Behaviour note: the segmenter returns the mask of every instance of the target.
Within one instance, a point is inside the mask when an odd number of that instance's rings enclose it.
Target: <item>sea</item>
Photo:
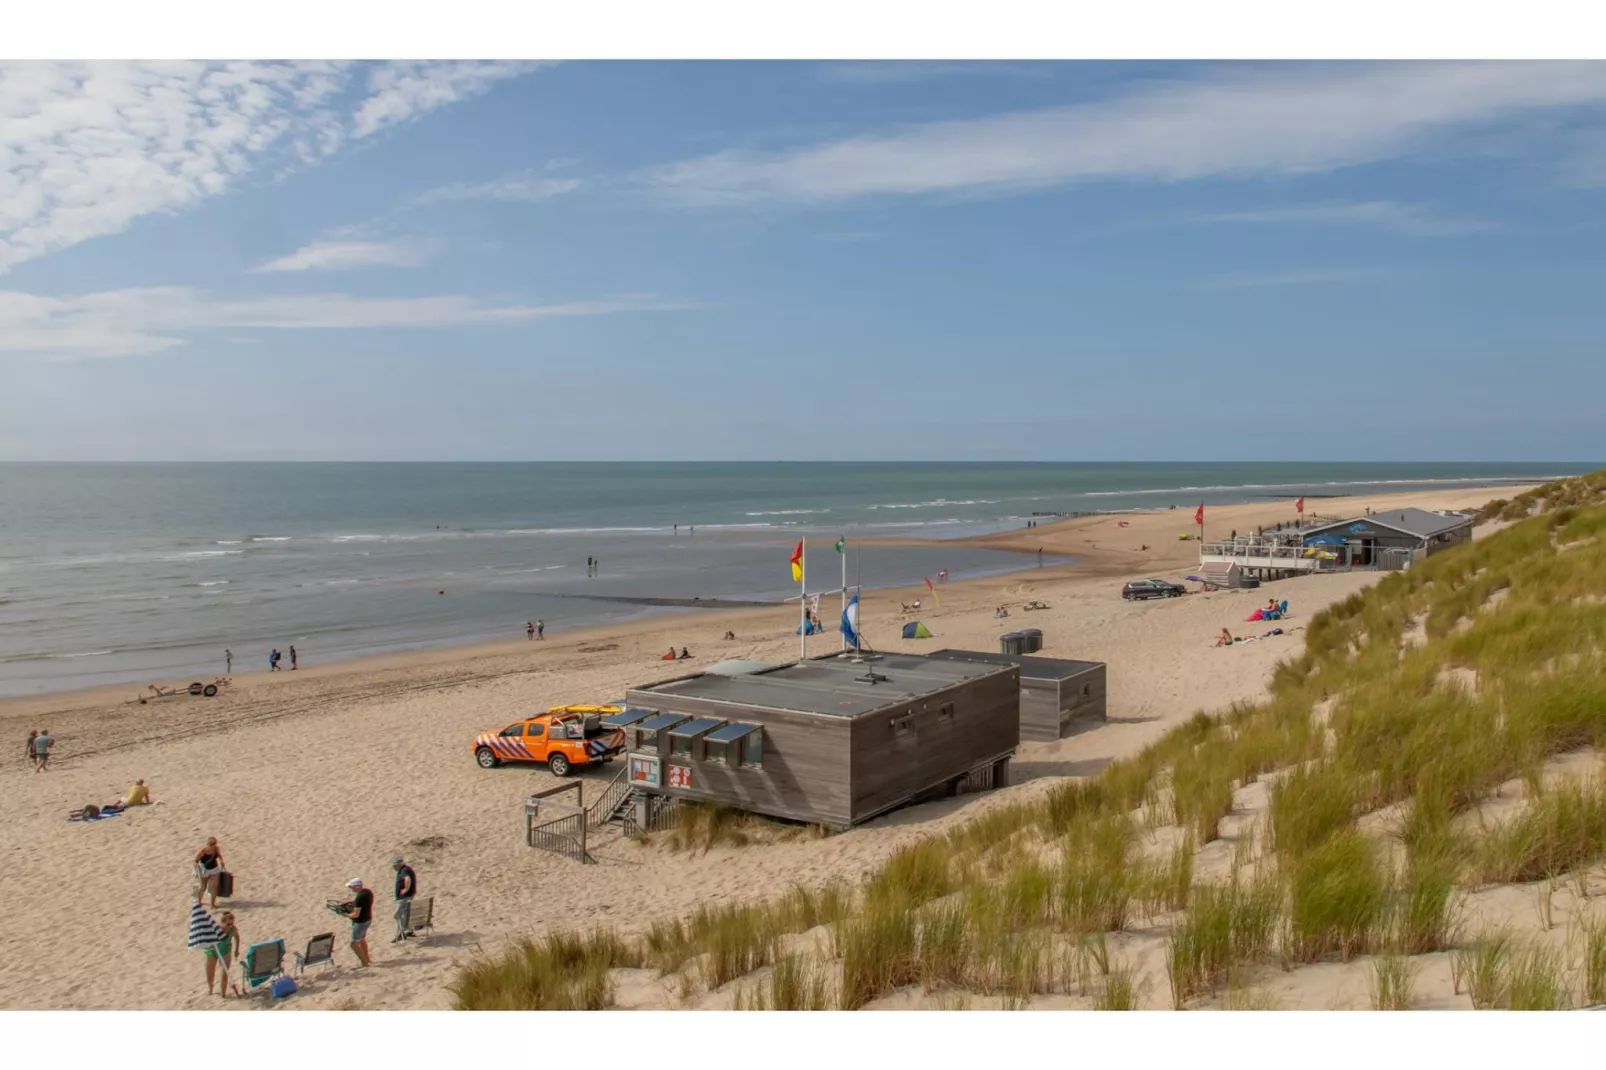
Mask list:
[[[655,613],[718,614],[719,608],[684,608],[682,601],[767,602],[797,595],[787,562],[797,541],[806,538],[809,590],[840,587],[845,559],[849,584],[869,589],[915,585],[945,569],[952,580],[1037,567],[1035,556],[957,546],[876,546],[864,539],[907,536],[945,539],[1008,530],[1049,514],[1131,511],[1250,501],[1529,481],[1588,471],[1591,464],[995,463],[189,463],[0,464],[0,696],[120,683],[180,682],[224,673],[224,649],[233,650],[235,672],[267,669],[269,650],[296,646],[304,664],[447,644],[522,637],[527,620],[544,619],[548,635]]]

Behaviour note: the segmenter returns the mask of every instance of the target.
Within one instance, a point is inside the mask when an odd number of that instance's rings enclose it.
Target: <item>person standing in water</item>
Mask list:
[[[232,675],[232,651],[226,648],[225,653],[226,671],[226,675]]]
[[[292,671],[296,670],[298,666],[298,657],[296,649],[292,644],[289,649]]]

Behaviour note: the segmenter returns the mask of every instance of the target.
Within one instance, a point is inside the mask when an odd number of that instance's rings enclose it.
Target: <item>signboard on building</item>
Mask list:
[[[629,759],[629,778],[632,783],[655,788],[661,786],[661,759],[657,757],[631,755]]]
[[[670,765],[668,773],[668,787],[673,788],[690,789],[692,785],[692,767],[679,765]]]

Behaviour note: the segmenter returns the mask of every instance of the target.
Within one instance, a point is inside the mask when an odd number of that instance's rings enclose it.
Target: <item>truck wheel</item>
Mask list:
[[[203,689],[202,694],[206,697],[215,697],[218,692],[218,688],[216,684],[207,684]]]
[[[489,747],[482,746],[476,749],[475,756],[476,762],[481,768],[488,769],[495,768],[500,764],[500,760]]]
[[[560,753],[555,753],[550,756],[548,763],[551,773],[558,777],[566,777],[570,772],[571,767],[568,758]]]
[[[199,682],[194,682],[188,686],[188,693],[193,696],[200,696],[203,692],[203,684]]]

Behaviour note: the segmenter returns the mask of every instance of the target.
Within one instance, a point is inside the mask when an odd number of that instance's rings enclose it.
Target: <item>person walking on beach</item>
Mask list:
[[[26,759],[29,765],[36,765],[36,741],[39,734],[38,730],[31,730],[26,743]]]
[[[47,728],[41,730],[33,742],[35,761],[35,773],[47,771],[50,754],[54,741]]]
[[[371,961],[367,941],[367,933],[372,919],[373,893],[364,887],[362,878],[354,878],[347,882],[346,888],[354,890],[355,894],[350,902],[351,932],[350,947],[364,967],[371,966]]]
[[[296,670],[298,666],[298,657],[296,649],[292,644],[289,649],[292,671]]]
[[[232,675],[232,651],[226,648],[225,653],[226,671],[226,675]]]
[[[544,640],[544,620],[538,619],[535,623],[536,635],[537,639]]]
[[[527,626],[526,630],[527,634],[527,640],[533,641],[535,633],[535,627],[534,622],[527,622]]]
[[[270,671],[280,671],[279,663],[281,657],[280,653],[277,649],[273,649],[270,653],[269,658]]]
[[[216,907],[218,879],[223,870],[224,860],[216,837],[207,839],[205,844],[197,853],[194,860],[196,874],[200,879],[200,886],[196,896],[197,903],[203,895],[210,893],[210,906]]]
[[[395,915],[396,931],[391,942],[399,942],[415,934],[408,928],[410,904],[417,892],[417,880],[415,871],[400,856],[392,858],[392,866],[396,875],[394,893],[396,902]]]

